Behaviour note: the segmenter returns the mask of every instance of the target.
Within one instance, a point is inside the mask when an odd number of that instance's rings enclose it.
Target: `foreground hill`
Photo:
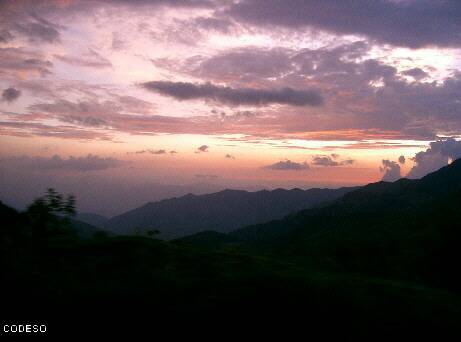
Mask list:
[[[115,217],[104,223],[104,229],[120,234],[132,234],[150,230],[160,230],[160,237],[167,239],[175,238],[203,231],[212,230],[220,232],[228,232],[247,225],[265,222],[281,218],[286,215],[300,210],[336,200],[356,188],[341,188],[339,189],[311,189],[307,190],[295,189],[289,190],[279,189],[271,191],[266,190],[254,192],[238,190],[225,190],[220,192],[204,195],[194,195],[190,194],[177,198],[168,199],[148,204]]]
[[[0,264],[3,272],[2,283],[3,297],[0,320],[47,324],[50,335],[73,336],[112,336],[167,333],[170,337],[179,332],[190,335],[193,328],[202,336],[208,333],[246,335],[250,331],[260,336],[273,335],[276,330],[284,336],[321,333],[323,338],[336,334],[339,340],[365,338],[369,340],[410,337],[432,333],[438,338],[458,329],[461,315],[461,299],[459,292],[429,287],[416,282],[373,277],[364,274],[342,273],[317,269],[275,258],[241,253],[231,249],[213,250],[142,237],[98,235],[91,239],[80,239],[64,226],[59,227],[60,220],[43,214],[38,217],[30,212],[20,213],[0,205],[0,218],[3,224],[0,233]]]
[[[402,180],[392,183],[378,182],[348,193],[333,203],[301,211],[279,220],[226,233],[206,231],[174,241],[165,241],[139,236],[111,236],[100,234],[84,238],[73,229],[73,222],[52,214],[46,202],[39,202],[24,212],[18,212],[0,204],[0,265],[3,271],[2,288],[4,293],[0,321],[38,319],[66,336],[95,330],[104,335],[139,332],[165,331],[171,334],[179,330],[189,334],[188,324],[203,332],[218,326],[220,332],[241,334],[244,327],[260,334],[272,334],[272,328],[280,327],[284,336],[294,331],[311,336],[316,333],[337,335],[338,340],[389,340],[412,339],[421,335],[437,340],[446,340],[443,335],[458,331],[461,318],[461,279],[458,271],[461,260],[461,161],[459,160],[419,180]]]

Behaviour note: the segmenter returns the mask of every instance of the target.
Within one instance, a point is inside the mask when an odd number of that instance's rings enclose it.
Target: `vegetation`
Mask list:
[[[74,212],[74,198],[64,198],[52,190],[21,213],[0,203],[2,224],[0,249],[3,275],[3,293],[9,294],[2,302],[2,312],[12,316],[48,317],[60,321],[60,327],[69,327],[69,317],[85,322],[87,328],[106,320],[116,326],[129,326],[134,322],[145,327],[168,322],[177,326],[186,323],[226,326],[230,330],[263,323],[266,332],[288,321],[292,330],[298,327],[308,334],[317,329],[343,336],[374,336],[374,340],[396,334],[435,334],[439,335],[457,330],[461,316],[461,284],[459,275],[461,226],[461,161],[456,161],[452,165],[418,181],[403,180],[393,183],[376,183],[350,193],[332,205],[303,211],[281,220],[250,227],[229,233],[205,232],[179,240],[167,242],[156,239],[158,232],[153,230],[144,236],[113,236],[99,232],[90,238],[81,238],[70,219]]]

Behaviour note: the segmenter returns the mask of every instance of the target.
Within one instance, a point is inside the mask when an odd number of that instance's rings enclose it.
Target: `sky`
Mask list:
[[[336,187],[358,185],[384,180],[393,181],[401,177],[419,178],[461,156],[461,2],[454,0],[435,1],[417,0],[215,0],[115,0],[111,1],[47,0],[1,0],[0,8],[0,200],[20,208],[51,185],[59,191],[76,193],[79,209],[111,216],[148,201],[189,193],[203,193],[228,188],[238,189]]]

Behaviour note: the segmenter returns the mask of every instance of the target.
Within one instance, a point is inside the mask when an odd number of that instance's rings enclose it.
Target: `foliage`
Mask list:
[[[284,323],[301,327],[306,335],[315,328],[340,335],[372,335],[374,340],[391,335],[414,337],[416,331],[426,334],[431,331],[438,334],[458,329],[461,312],[461,283],[457,274],[461,258],[459,250],[461,213],[459,209],[461,176],[459,161],[448,170],[441,169],[441,180],[433,175],[427,180],[370,185],[348,195],[332,205],[300,212],[285,219],[243,229],[230,234],[207,232],[175,241],[166,242],[151,238],[158,233],[154,230],[146,236],[116,236],[100,233],[85,239],[69,232],[69,220],[74,212],[74,198],[66,199],[53,191],[33,203],[23,214],[0,204],[2,225],[0,250],[3,275],[2,311],[24,318],[24,309],[30,316],[43,317],[44,311],[63,326],[72,327],[76,319],[85,325],[104,320],[117,327],[166,327],[159,322],[166,321],[182,327],[185,321],[201,327],[225,322],[227,329],[235,329],[245,324],[254,325],[259,321],[266,330]]]

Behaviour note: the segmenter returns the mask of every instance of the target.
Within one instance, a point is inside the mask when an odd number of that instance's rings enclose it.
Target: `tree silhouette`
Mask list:
[[[27,209],[26,214],[30,221],[34,235],[48,235],[55,232],[68,224],[71,217],[75,216],[76,212],[75,205],[75,197],[72,195],[68,195],[64,200],[64,196],[60,194],[52,188],[48,188],[45,195],[33,201],[33,202]]]

